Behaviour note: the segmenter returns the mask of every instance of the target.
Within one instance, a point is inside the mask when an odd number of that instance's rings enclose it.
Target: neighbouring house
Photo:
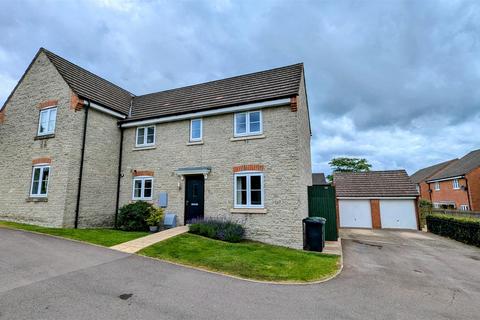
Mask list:
[[[447,161],[430,166],[419,170],[410,176],[411,181],[416,185],[417,190],[420,194],[420,198],[426,200],[431,201],[431,191],[429,185],[426,181],[435,174],[450,164],[459,159],[454,159]]]
[[[412,175],[412,180],[418,184],[422,184],[427,192],[422,192],[421,198],[432,202],[433,206],[439,208],[480,211],[480,149],[469,153],[461,158],[452,160],[448,162],[439,170],[421,179],[418,178],[424,168]]]
[[[145,95],[135,95],[41,47],[0,111],[0,218],[54,227],[90,227],[113,226],[120,206],[139,200],[158,203],[160,199],[167,212],[177,213],[179,225],[206,217],[222,217],[240,221],[245,225],[248,238],[274,244],[302,248],[302,219],[308,215],[307,187],[312,184],[310,145],[311,133],[303,63]]]
[[[382,228],[397,229],[418,229],[418,212],[417,205],[418,193],[414,185],[410,180],[405,170],[390,170],[388,171],[352,172],[336,172],[333,176],[333,181],[336,191],[339,227],[344,228],[369,228],[378,229]]]
[[[312,184],[315,185],[324,185],[328,184],[325,177],[324,173],[313,173],[312,176]]]

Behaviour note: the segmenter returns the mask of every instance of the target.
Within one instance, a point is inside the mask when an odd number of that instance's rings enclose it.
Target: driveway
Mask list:
[[[130,255],[103,248],[26,232],[0,229],[0,319],[270,319],[477,319],[480,312],[480,250],[450,240],[419,232],[359,231],[344,231],[344,270],[340,276],[323,284],[309,285],[270,285],[248,282],[190,269],[134,255]]]

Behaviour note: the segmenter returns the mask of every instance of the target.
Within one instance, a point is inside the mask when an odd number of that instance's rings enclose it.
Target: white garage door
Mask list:
[[[382,228],[389,228],[412,229],[417,229],[417,222],[415,210],[415,205],[414,200],[380,200],[380,210],[381,222]]]
[[[372,228],[370,201],[368,200],[339,200],[339,205],[340,227],[367,228]]]

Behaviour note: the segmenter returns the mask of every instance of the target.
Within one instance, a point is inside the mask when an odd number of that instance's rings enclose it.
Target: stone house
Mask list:
[[[166,211],[176,214],[180,225],[205,217],[220,217],[239,221],[245,225],[248,238],[274,244],[300,248],[302,244],[302,219],[308,215],[307,186],[312,185],[310,146],[311,135],[303,63],[151,94],[137,96],[97,76],[41,47],[0,111],[0,219],[10,220],[54,227],[91,227],[114,226],[119,206],[141,200],[164,206]]]
[[[432,202],[433,206],[437,208],[480,211],[480,149],[471,152],[459,159],[455,159],[422,169],[413,174],[411,177],[412,182],[416,183],[419,190],[421,198]]]

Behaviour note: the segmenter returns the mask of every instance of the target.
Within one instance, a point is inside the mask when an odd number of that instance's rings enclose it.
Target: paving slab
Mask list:
[[[188,232],[188,226],[181,226],[165,230],[143,237],[132,240],[112,247],[110,248],[112,249],[127,253],[134,253],[139,251],[145,248],[158,242],[163,241],[172,237]]]

